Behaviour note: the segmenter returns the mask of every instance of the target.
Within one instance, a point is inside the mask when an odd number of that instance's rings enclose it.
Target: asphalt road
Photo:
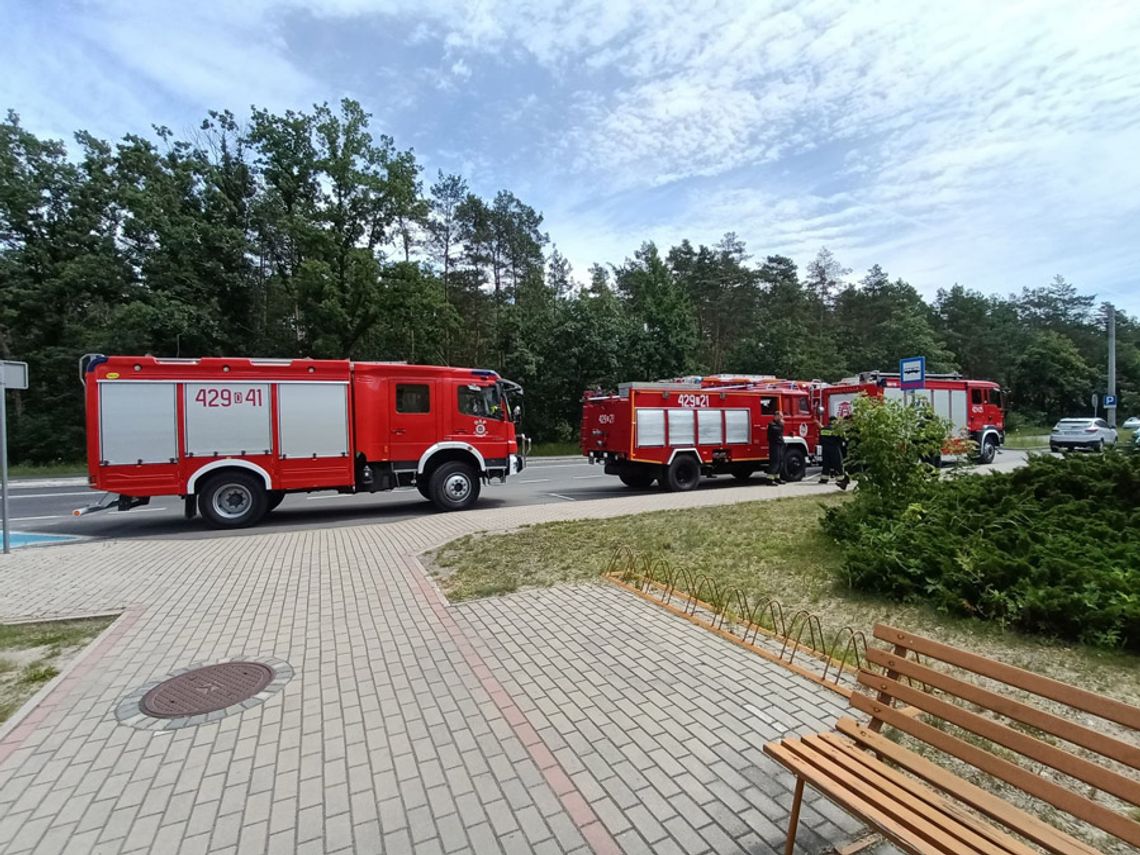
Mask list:
[[[10,486],[10,521],[14,531],[104,537],[160,537],[189,538],[225,535],[238,536],[265,531],[393,522],[436,511],[412,488],[376,494],[346,495],[330,492],[291,494],[258,527],[221,532],[209,528],[200,517],[185,520],[182,501],[177,497],[157,497],[146,506],[123,512],[108,510],[76,518],[71,512],[97,501],[102,494],[87,489],[82,479],[13,481]],[[477,507],[490,508],[626,497],[631,492],[616,477],[604,475],[600,466],[592,466],[579,458],[533,459],[527,469],[503,485],[485,485]],[[699,489],[723,489],[753,492],[762,499],[765,488],[759,475],[744,485],[727,476],[703,480]],[[1019,465],[1026,459],[1025,451],[1003,450],[993,468],[1004,469]],[[805,484],[816,483],[819,469],[809,469]]]

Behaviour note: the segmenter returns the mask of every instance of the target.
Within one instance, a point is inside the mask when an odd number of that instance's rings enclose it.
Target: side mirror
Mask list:
[[[521,420],[522,412],[522,405],[516,405],[513,410],[512,417],[513,417],[513,421],[517,423]]]

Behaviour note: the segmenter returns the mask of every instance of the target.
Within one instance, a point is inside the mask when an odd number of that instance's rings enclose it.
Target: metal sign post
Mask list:
[[[1094,392],[1091,396],[1091,403],[1093,410],[1093,416],[1094,418],[1098,416],[1099,398],[1098,394]]]
[[[6,393],[8,389],[25,390],[28,386],[27,364],[22,362],[2,361],[0,365],[0,517],[2,517],[2,544],[3,554],[10,554],[9,508],[8,503],[8,472],[6,418]]]

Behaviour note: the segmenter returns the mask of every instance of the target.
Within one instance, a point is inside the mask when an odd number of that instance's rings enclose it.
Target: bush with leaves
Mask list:
[[[888,507],[902,505],[925,492],[928,486],[937,477],[937,469],[925,462],[939,457],[945,440],[950,431],[949,423],[935,415],[928,402],[919,398],[913,405],[878,397],[860,395],[854,401],[852,419],[841,424],[840,430],[849,440],[849,467],[866,504],[869,500]]]
[[[931,482],[921,497],[909,501],[894,513],[875,513],[856,500],[826,517],[825,526],[844,545],[846,582],[853,587],[908,602],[924,602],[944,612],[977,617],[1028,632],[1104,646],[1140,650],[1140,504],[1140,454],[1111,452],[1101,455],[1033,456],[1028,465],[1012,472]]]

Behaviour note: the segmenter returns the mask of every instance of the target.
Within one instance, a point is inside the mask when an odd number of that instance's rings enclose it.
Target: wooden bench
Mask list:
[[[907,851],[918,853],[1014,853],[1032,855],[1038,852],[1025,841],[1053,853],[1097,855],[1100,851],[880,734],[886,724],[1131,845],[1140,848],[1140,813],[1126,806],[1140,806],[1140,741],[1128,739],[1140,734],[1140,708],[885,625],[877,625],[874,636],[895,646],[893,650],[868,649],[868,659],[884,671],[859,670],[858,681],[879,696],[855,692],[851,705],[872,717],[868,725],[841,717],[835,732],[779,740],[765,745],[764,751],[797,776],[785,854],[793,852],[804,786],[809,785]],[[1014,698],[1021,693],[1052,701],[1067,713],[1062,716]],[[919,661],[919,655],[970,674],[965,680]],[[1027,768],[1009,758],[1031,760],[1038,768]],[[1115,810],[1107,796],[1120,800]],[[1080,723],[1092,716],[1105,720]]]

